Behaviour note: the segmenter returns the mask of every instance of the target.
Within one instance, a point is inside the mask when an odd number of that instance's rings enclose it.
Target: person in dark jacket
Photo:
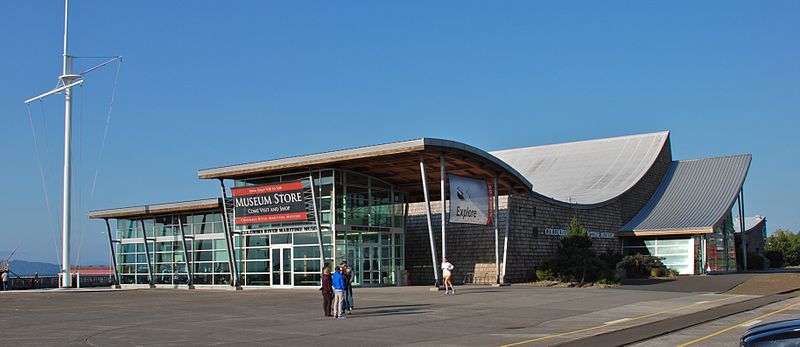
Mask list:
[[[352,286],[354,279],[354,274],[351,267],[349,267],[347,261],[342,261],[341,266],[341,270],[343,275],[345,279],[345,285],[346,285],[344,293],[344,309],[351,313],[353,307],[353,295]]]
[[[343,319],[346,318],[344,311],[344,299],[345,283],[345,279],[340,268],[337,267],[332,277],[332,284],[334,295],[334,305],[333,309],[335,318]]]
[[[333,291],[332,282],[332,278],[329,267],[325,267],[323,270],[323,274],[321,282],[322,284],[321,290],[323,298],[323,307],[324,313],[326,317],[333,316],[332,309]]]

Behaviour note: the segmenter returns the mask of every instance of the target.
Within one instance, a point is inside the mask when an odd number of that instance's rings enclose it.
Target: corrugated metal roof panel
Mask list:
[[[592,140],[489,152],[513,167],[535,185],[535,192],[562,202],[582,204],[593,204],[602,203],[617,197],[631,188],[642,178],[654,163],[668,139],[669,131],[653,133]]]
[[[641,211],[629,222],[620,229],[620,231],[662,231],[712,228],[733,205],[744,182],[752,157],[748,154],[732,156],[680,161],[672,162],[658,189]]]

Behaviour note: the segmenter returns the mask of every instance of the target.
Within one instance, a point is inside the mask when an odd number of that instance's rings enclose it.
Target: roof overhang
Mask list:
[[[652,230],[624,231],[617,232],[617,236],[663,236],[682,235],[705,234],[709,234],[714,232],[712,228],[690,228],[686,229],[674,229]]]
[[[133,219],[165,214],[171,214],[195,212],[217,210],[221,209],[220,197],[207,199],[179,202],[136,206],[112,209],[91,211],[88,218],[95,219],[112,219],[129,218]]]
[[[532,184],[522,175],[502,160],[480,149],[456,141],[428,138],[412,140],[313,154],[200,170],[197,175],[201,179],[243,179],[261,177],[327,168],[351,170],[378,178],[396,186],[408,194],[409,202],[422,201],[423,191],[420,170],[420,155],[424,159],[426,166],[426,175],[432,199],[438,198],[440,174],[440,157],[444,156],[446,173],[481,179],[489,179],[497,177],[499,195],[532,193]]]

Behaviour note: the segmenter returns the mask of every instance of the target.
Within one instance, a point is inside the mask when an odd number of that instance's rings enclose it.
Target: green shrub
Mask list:
[[[616,265],[623,259],[623,255],[621,253],[612,251],[611,249],[607,249],[605,252],[599,255],[602,267],[600,271],[599,277],[603,279],[615,281],[620,279],[616,270]]]
[[[788,230],[779,229],[767,238],[765,246],[765,251],[776,251],[782,254],[782,265],[791,265],[793,266],[800,265],[800,233],[793,233]],[[774,268],[779,266],[771,264]]]
[[[657,268],[660,273],[666,273],[667,269],[658,257],[636,253],[635,255],[625,256],[620,262],[616,264],[616,268],[619,269],[624,270],[626,277],[631,278],[648,278],[651,274],[651,269]]]
[[[553,273],[550,269],[546,269],[544,268],[542,269],[537,269],[535,273],[536,273],[536,276],[537,280],[542,281],[550,281],[555,280],[555,277]]]
[[[764,268],[764,259],[758,254],[754,252],[749,252],[747,256],[747,263],[748,269],[751,269],[760,270]]]
[[[765,257],[769,260],[770,266],[770,267],[775,268],[779,268],[784,266],[784,259],[783,255],[780,251],[774,250],[769,250],[765,252]]]

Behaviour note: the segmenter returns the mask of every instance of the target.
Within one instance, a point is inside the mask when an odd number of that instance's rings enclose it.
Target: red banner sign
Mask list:
[[[304,221],[308,218],[303,192],[302,181],[293,181],[284,183],[269,185],[235,188],[231,190],[234,201],[235,224],[239,225]]]

